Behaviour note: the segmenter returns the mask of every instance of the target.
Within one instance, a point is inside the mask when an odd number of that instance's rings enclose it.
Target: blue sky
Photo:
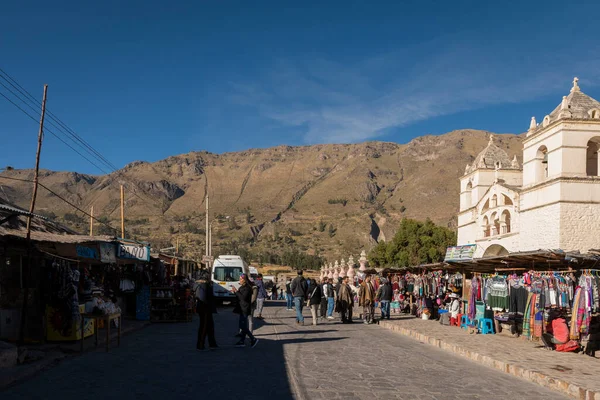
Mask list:
[[[183,2],[109,0],[101,2],[16,2],[4,5],[0,17],[0,67],[40,99],[44,82],[49,84],[47,107],[119,168],[135,160],[155,161],[176,154],[202,150],[220,153],[256,147],[378,140],[406,143],[418,135],[443,133],[459,128],[477,128],[502,133],[522,133],[534,114],[539,121],[568,94],[573,77],[578,75],[583,92],[600,99],[600,52],[597,45],[600,4],[596,2],[529,1],[524,5],[480,1],[300,2],[272,1],[207,1]],[[0,137],[4,151],[0,156],[0,166],[33,167],[37,125],[0,97]],[[73,170],[96,174],[102,172],[48,134],[42,154],[42,167],[57,170]]]

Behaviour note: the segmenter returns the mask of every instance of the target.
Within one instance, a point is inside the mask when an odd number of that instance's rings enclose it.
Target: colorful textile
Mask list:
[[[534,324],[533,336],[538,338],[542,337],[543,329],[543,311],[537,311],[539,312],[535,313]]]
[[[530,319],[531,313],[532,299],[533,295],[529,292],[526,304],[525,311],[523,319],[523,336],[528,337],[530,337]]]

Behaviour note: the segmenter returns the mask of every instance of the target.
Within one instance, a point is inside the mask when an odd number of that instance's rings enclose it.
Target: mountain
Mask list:
[[[293,147],[285,146],[219,154],[195,152],[170,157],[154,163],[136,161],[109,175],[96,176],[70,172],[40,171],[40,182],[70,202],[87,211],[94,205],[94,215],[117,229],[120,225],[120,184],[125,185],[125,207],[127,236],[150,241],[157,247],[167,247],[179,243],[189,255],[203,254],[205,195],[209,194],[215,253],[221,245],[232,240],[244,245],[252,243],[256,250],[275,252],[293,248],[313,254],[317,252],[331,259],[356,255],[363,249],[369,249],[377,241],[392,237],[400,220],[405,217],[419,219],[431,218],[436,223],[455,229],[459,200],[459,177],[488,142],[490,132],[474,130],[458,130],[443,135],[418,137],[406,144],[375,142],[342,145],[334,144]],[[64,222],[81,232],[87,232],[89,218],[45,190],[40,188],[36,211]],[[28,207],[31,194],[31,182],[1,179],[5,177],[29,180],[33,178],[33,170],[8,170],[0,175],[0,196],[23,207]],[[495,142],[512,156],[516,153],[520,160],[522,145],[518,135],[496,135]],[[96,223],[96,232],[106,233],[106,227]]]

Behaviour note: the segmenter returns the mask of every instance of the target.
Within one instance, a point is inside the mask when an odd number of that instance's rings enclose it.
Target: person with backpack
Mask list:
[[[335,306],[335,290],[333,284],[333,278],[328,278],[326,283],[324,286],[324,291],[323,296],[327,298],[327,319],[331,320],[334,319],[333,314]]]
[[[296,320],[297,324],[302,325],[304,324],[304,318],[302,314],[304,302],[308,297],[308,287],[307,282],[304,278],[302,269],[297,272],[298,276],[291,282],[291,288],[295,306],[296,312]]]
[[[321,319],[325,319],[327,315],[327,308],[328,302],[326,292],[328,282],[328,278],[324,278],[320,286],[321,293],[320,314]]]
[[[245,347],[245,340],[247,335],[250,339],[250,344],[253,349],[255,347],[259,340],[253,336],[248,327],[248,318],[252,313],[252,289],[248,282],[248,278],[245,274],[241,274],[239,280],[240,286],[239,290],[232,286],[231,290],[236,296],[238,301],[234,309],[234,313],[239,313],[239,328],[241,331],[242,335],[240,339],[235,345],[237,347]]]
[[[199,279],[195,285],[194,290],[196,305],[196,310],[200,319],[197,338],[197,350],[201,351],[205,351],[205,344],[207,337],[210,350],[218,348],[215,337],[213,313],[216,313],[216,305],[213,296],[213,291],[212,282],[207,270],[202,270],[199,275]]]
[[[293,297],[291,287],[291,282],[293,281],[289,278],[286,284],[286,308],[289,312],[293,310]]]
[[[310,308],[313,320],[313,326],[316,326],[318,323],[318,309],[321,304],[321,300],[322,294],[321,285],[316,281],[314,281],[309,297],[308,304]]]
[[[255,284],[258,289],[258,294],[256,302],[256,310],[258,314],[256,318],[263,320],[262,313],[263,309],[265,300],[268,298],[268,294],[265,288],[263,280],[263,274],[258,274]]]
[[[377,292],[376,300],[380,302],[381,314],[381,319],[390,319],[391,315],[390,314],[390,307],[393,295],[393,289],[391,284],[388,279],[381,278],[382,283]]]

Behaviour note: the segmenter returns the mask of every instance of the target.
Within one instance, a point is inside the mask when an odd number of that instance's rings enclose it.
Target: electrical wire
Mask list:
[[[105,222],[101,221],[72,203],[49,188],[38,181],[38,185],[46,190],[64,202],[95,221],[117,232],[118,230]],[[24,182],[33,183],[34,181],[30,179],[26,179],[10,177],[0,175],[0,179],[5,179]]]
[[[123,178],[123,173],[113,164],[78,135],[61,120],[48,110],[46,112],[51,119],[63,127],[59,127],[51,121],[46,121],[51,125],[97,160],[106,166],[120,177]],[[13,78],[0,68],[0,77],[9,84],[22,95],[34,102],[34,104],[41,106],[41,102],[37,100]],[[102,172],[107,175],[110,173],[84,155],[60,137],[53,131],[46,127],[45,130]],[[21,107],[5,95],[0,93],[3,97],[25,114],[37,124],[36,118],[32,116]],[[12,90],[1,82],[0,84],[14,96],[33,110],[37,112],[37,110],[24,100]],[[157,205],[149,203],[133,190],[129,188],[124,184],[123,186],[133,195],[147,204],[151,206]]]

